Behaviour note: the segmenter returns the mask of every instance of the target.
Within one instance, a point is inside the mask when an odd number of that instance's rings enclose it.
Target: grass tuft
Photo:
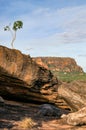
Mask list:
[[[36,125],[36,123],[30,118],[26,118],[28,117],[25,118],[18,123],[18,127],[25,130],[29,129]]]

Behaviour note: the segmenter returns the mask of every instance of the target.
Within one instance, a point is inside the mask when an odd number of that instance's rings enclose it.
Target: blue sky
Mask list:
[[[81,67],[83,67],[84,71],[86,71],[86,0],[0,0],[0,44],[8,47],[11,48],[11,37],[10,32],[4,32],[3,28],[4,28],[5,25],[13,24],[14,21],[21,20],[23,21],[23,27],[22,29],[17,31],[17,35],[16,40],[14,44],[14,48],[19,49],[24,53],[29,54],[32,56],[49,56],[66,57],[70,57],[74,58]]]

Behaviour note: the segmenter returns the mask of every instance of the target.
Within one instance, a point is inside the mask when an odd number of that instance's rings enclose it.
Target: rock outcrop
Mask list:
[[[40,57],[36,57],[38,58],[33,58],[33,62],[34,61],[39,65],[45,68],[49,69],[49,68],[46,62],[41,59],[43,58]]]
[[[45,66],[45,67],[50,69],[50,70],[54,72],[54,71],[61,72],[83,72],[83,69],[79,66],[78,66],[76,62],[73,58],[59,57],[34,57],[33,60],[34,60],[38,63],[36,64],[40,64],[41,66]]]
[[[57,78],[55,78],[51,72],[45,68],[41,66],[40,66],[33,61],[29,55],[22,54],[19,50],[6,48],[7,47],[0,46],[0,95],[5,98],[11,98],[11,99],[28,101],[46,103],[46,102],[55,103],[55,100],[57,96],[57,91],[59,84]]]
[[[81,125],[79,126],[84,125],[86,125],[86,106],[82,108],[78,111],[77,112],[71,113],[67,115],[65,115],[63,114],[62,118],[64,118],[66,120],[67,124],[76,126],[77,125]]]
[[[58,89],[58,96],[66,101],[67,104],[69,105],[72,112],[73,113],[71,113],[67,115],[62,115],[62,118],[65,119],[66,123],[67,121],[67,124],[76,126],[78,125],[82,126],[80,125],[86,125],[86,81],[74,81],[68,84],[65,84],[67,83],[61,85]]]
[[[72,111],[77,111],[84,107],[85,105],[86,107],[86,81],[74,81],[72,82],[67,84],[67,83],[62,84],[58,89],[58,96],[66,101],[66,102],[70,107]]]

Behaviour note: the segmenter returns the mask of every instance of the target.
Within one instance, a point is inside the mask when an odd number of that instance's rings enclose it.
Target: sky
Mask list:
[[[23,28],[17,31],[16,39],[14,43],[14,48],[21,50],[22,53],[29,54],[33,57],[43,56],[68,57],[74,58],[78,65],[82,67],[85,72],[86,72],[86,0],[0,0],[0,45],[6,46],[10,48],[11,48],[11,44],[12,37],[10,33],[11,32],[8,32],[4,31],[4,27],[9,24],[11,29],[14,22],[14,21],[21,20],[23,23]]]

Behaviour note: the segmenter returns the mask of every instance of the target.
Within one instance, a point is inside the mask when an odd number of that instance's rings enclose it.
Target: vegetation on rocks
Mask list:
[[[23,22],[21,21],[15,21],[13,24],[12,30],[10,26],[11,25],[8,25],[4,27],[4,31],[10,31],[11,35],[12,35],[12,39],[11,44],[12,48],[14,48],[14,42],[16,38],[16,32],[17,30],[22,28],[23,26]]]
[[[36,124],[31,118],[27,118],[27,117],[23,119],[17,123],[14,124],[17,125],[18,124],[17,130],[18,129],[22,128],[21,129],[21,130],[25,130],[33,128],[33,126],[37,125]]]
[[[83,69],[79,66],[77,65],[76,61],[72,58],[58,57],[36,57],[32,59],[37,62],[36,63],[42,66],[43,66],[48,69],[51,70],[52,73],[60,80],[64,82],[71,82],[75,80],[81,80],[85,81],[86,79],[86,73],[84,73]]]
[[[77,82],[79,80],[86,81],[86,73],[74,72],[69,73],[71,72],[53,72],[53,73],[57,78],[58,76],[58,79],[64,82],[71,82],[76,80]]]

